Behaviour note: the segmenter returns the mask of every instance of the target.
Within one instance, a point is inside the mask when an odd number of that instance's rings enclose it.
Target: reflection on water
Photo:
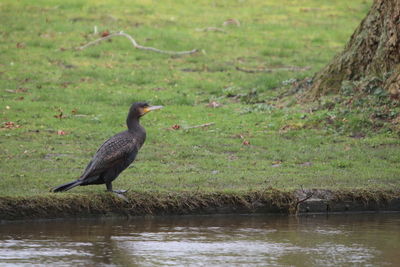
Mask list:
[[[399,263],[398,259],[400,244],[400,214],[354,214],[350,215],[324,215],[301,217],[253,215],[185,216],[123,219],[62,220],[52,221],[16,222],[0,224],[0,264],[19,264],[23,265],[38,264],[45,264],[61,266],[81,265],[153,266],[157,265],[200,266],[265,265],[272,266],[341,266],[346,265],[369,266],[395,265]]]

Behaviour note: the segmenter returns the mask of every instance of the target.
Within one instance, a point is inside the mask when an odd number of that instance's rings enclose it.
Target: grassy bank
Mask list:
[[[297,214],[342,212],[400,211],[400,191],[364,190],[345,190],[335,191],[314,189],[306,192],[299,190],[292,192],[287,192],[274,189],[266,189],[262,191],[253,191],[245,193],[226,193],[211,192],[207,193],[194,191],[188,192],[157,193],[153,192],[127,192],[125,200],[111,193],[91,193],[79,194],[73,193],[67,194],[15,197],[0,197],[0,222],[19,219],[43,219],[77,217],[93,217],[138,216],[149,215],[153,216],[168,215],[208,214],[257,213],[284,214]]]
[[[135,164],[115,180],[114,187],[148,194],[200,192],[206,194],[220,193],[239,194],[271,188],[288,191],[300,188],[349,189],[398,189],[400,184],[400,139],[384,124],[377,129],[351,110],[341,117],[331,106],[332,99],[327,99],[315,113],[310,107],[273,100],[282,93],[281,86],[311,75],[322,67],[341,49],[369,8],[371,1],[275,1],[163,1],[155,3],[148,1],[67,1],[5,1],[1,2],[0,79],[1,113],[0,146],[0,196],[32,197],[39,196],[52,200],[49,188],[79,177],[92,155],[105,139],[125,129],[125,119],[130,103],[141,100],[166,106],[163,110],[149,114],[141,120],[149,134]],[[119,37],[81,51],[74,49],[106,33],[122,31],[132,35],[142,45],[177,51],[199,49],[197,54],[177,57],[134,49],[126,39]],[[97,194],[105,190],[104,186],[74,188],[77,193]],[[209,127],[190,128],[206,123],[214,123]],[[231,18],[237,23],[222,25]],[[69,198],[69,192],[56,197]]]

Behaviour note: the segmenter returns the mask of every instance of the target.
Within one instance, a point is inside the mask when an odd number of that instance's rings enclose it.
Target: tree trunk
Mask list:
[[[384,88],[389,92],[392,97],[398,99],[400,96],[400,0],[375,0],[369,12],[355,31],[343,51],[336,56],[328,65],[319,72],[315,74],[311,87],[305,94],[309,97],[314,98],[331,93],[338,93],[341,87],[343,81],[357,81],[366,77],[378,77],[382,79]]]

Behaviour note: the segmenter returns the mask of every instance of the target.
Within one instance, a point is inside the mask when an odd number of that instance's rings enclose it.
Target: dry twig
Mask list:
[[[193,126],[185,127],[185,130],[190,129],[196,128],[200,128],[210,126],[216,124],[213,122],[209,123],[207,123],[199,125]]]
[[[183,55],[196,53],[199,50],[195,49],[194,49],[190,51],[181,51],[177,52],[173,51],[166,51],[151,47],[146,47],[138,44],[134,38],[128,34],[125,33],[121,31],[117,33],[113,33],[98,39],[90,42],[84,45],[77,48],[78,50],[82,50],[88,47],[109,39],[110,39],[116,36],[122,36],[127,38],[132,44],[135,48],[140,49],[152,51],[158,53],[173,55]]]
[[[248,73],[256,73],[265,72],[267,73],[277,71],[305,71],[310,69],[311,67],[308,66],[304,67],[291,66],[287,67],[275,68],[254,69],[247,69],[236,66],[236,70]]]
[[[299,200],[299,198],[296,202],[295,205],[294,209],[295,207],[295,214],[299,213],[298,212],[299,205],[304,202],[311,198],[314,194],[314,192],[307,192],[304,190],[302,185],[299,187],[301,187],[302,193],[306,195],[304,198]]]
[[[313,193],[311,192],[307,194],[305,198],[302,199],[297,201],[296,203],[296,207],[297,206],[302,203],[309,199],[313,196]]]

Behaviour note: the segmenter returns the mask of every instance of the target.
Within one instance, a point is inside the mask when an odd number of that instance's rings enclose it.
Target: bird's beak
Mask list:
[[[163,108],[163,106],[150,106],[148,107],[147,107],[143,109],[145,114],[146,113],[147,113],[151,111]]]

